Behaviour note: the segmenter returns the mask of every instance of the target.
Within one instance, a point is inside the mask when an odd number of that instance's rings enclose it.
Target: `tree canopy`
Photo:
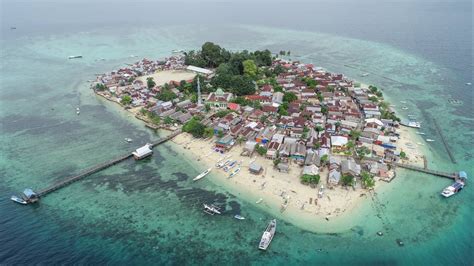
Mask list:
[[[243,60],[243,65],[244,71],[243,69],[244,74],[249,76],[251,77],[255,77],[257,74],[257,66],[253,60],[249,59],[244,61]]]
[[[121,103],[125,105],[127,105],[131,103],[132,101],[132,100],[131,96],[127,95],[123,95],[121,99]]]
[[[319,183],[320,179],[320,175],[313,175],[305,174],[300,177],[301,182],[305,184],[313,184],[315,185]]]
[[[156,84],[153,78],[154,77],[149,77],[145,80],[147,80],[147,86],[149,89],[153,88]]]
[[[204,134],[206,129],[205,125],[200,122],[200,120],[195,117],[194,117],[191,119],[183,125],[182,130],[183,128],[183,131],[191,134],[195,137],[202,137]]]
[[[298,99],[298,98],[295,93],[289,92],[285,92],[283,97],[283,101],[286,102],[290,103]]]

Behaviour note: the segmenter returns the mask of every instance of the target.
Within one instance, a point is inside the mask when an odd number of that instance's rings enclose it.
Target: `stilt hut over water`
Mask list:
[[[22,196],[26,202],[27,201],[29,203],[34,203],[38,201],[39,200],[39,196],[33,190],[28,188],[23,191],[23,195]]]
[[[141,147],[137,149],[133,152],[132,153],[134,157],[136,160],[140,160],[149,156],[152,155],[153,151],[151,150],[152,146],[152,145],[147,143],[147,144],[142,147]]]

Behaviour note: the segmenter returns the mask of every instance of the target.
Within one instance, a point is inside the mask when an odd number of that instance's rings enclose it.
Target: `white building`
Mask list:
[[[142,147],[141,147],[137,149],[133,152],[132,153],[135,159],[138,160],[145,158],[151,155],[153,153],[152,149],[151,151],[152,145],[147,143],[147,144]]]

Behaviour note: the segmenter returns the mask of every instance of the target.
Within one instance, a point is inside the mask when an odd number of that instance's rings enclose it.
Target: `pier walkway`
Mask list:
[[[416,166],[411,165],[407,164],[397,163],[395,164],[398,168],[399,167],[407,169],[414,171],[425,173],[437,176],[453,179],[455,179],[459,176],[458,175],[457,173],[450,173],[434,170]]]
[[[83,171],[76,175],[67,177],[47,187],[36,192],[39,197],[42,197],[48,194],[66,186],[83,178],[93,174],[101,171],[109,167],[119,163],[128,159],[133,156],[131,152],[120,156],[116,158],[96,165],[90,168]],[[177,130],[172,133],[150,144],[154,147],[159,145],[171,139],[180,134],[181,134],[181,130]]]

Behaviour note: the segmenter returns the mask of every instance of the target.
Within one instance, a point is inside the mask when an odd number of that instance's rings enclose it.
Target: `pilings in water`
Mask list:
[[[98,164],[90,168],[83,171],[76,175],[67,177],[41,190],[37,191],[37,195],[40,197],[44,196],[59,189],[64,187],[81,179],[88,176],[103,170],[109,167],[119,163],[133,156],[131,152],[120,156],[114,159]],[[163,143],[171,139],[180,134],[181,134],[181,130],[177,130],[171,134],[166,136],[151,144],[153,148],[154,147]]]
[[[435,118],[432,118],[435,127],[437,132],[441,138],[441,139],[446,150],[452,162],[452,163],[456,164],[457,163],[453,155],[443,134],[442,133],[441,129],[438,124]]]

